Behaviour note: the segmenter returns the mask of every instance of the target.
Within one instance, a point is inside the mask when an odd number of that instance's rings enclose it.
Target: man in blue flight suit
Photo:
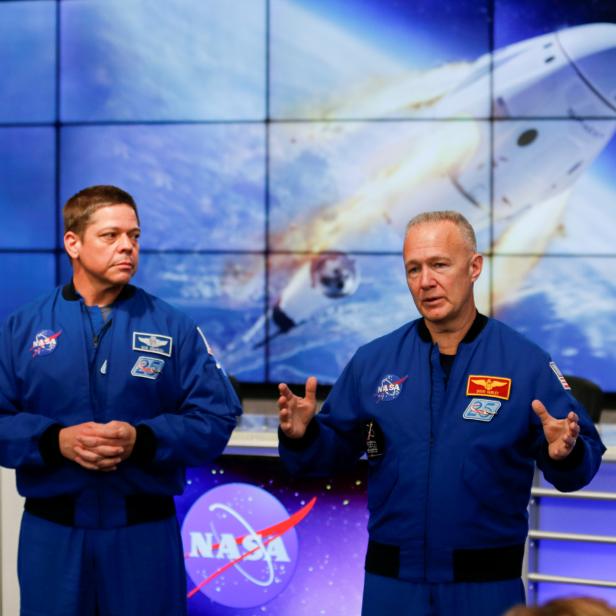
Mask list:
[[[222,453],[241,411],[236,395],[212,353],[201,330],[186,315],[129,283],[138,266],[140,229],[137,208],[131,195],[114,186],[94,186],[77,193],[64,205],[65,247],[73,267],[72,282],[10,315],[0,332],[0,465],[16,468],[18,490],[25,498],[18,559],[22,616],[123,616],[141,614],[172,616],[186,614],[186,587],[183,551],[172,498],[184,489],[184,467],[203,464]]]
[[[420,214],[407,227],[403,251],[408,286],[421,317],[359,349],[336,382],[320,413],[316,415],[316,378],[307,379],[305,398],[294,395],[286,384],[280,384],[280,456],[292,474],[329,475],[367,453],[369,467],[368,504],[370,514],[362,615],[371,616],[386,614],[422,616],[497,616],[524,599],[521,571],[528,526],[527,509],[535,463],[551,483],[564,492],[579,489],[591,480],[599,466],[604,447],[584,409],[576,402],[556,365],[544,351],[506,325],[477,313],[472,289],[482,270],[482,256],[476,252],[475,233],[466,219],[455,211]]]

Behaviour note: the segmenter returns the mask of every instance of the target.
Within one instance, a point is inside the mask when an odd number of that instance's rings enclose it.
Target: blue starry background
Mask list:
[[[296,480],[285,473],[278,458],[268,457],[233,456],[229,455],[203,468],[187,470],[187,486],[184,494],[176,499],[176,508],[180,525],[196,500],[209,490],[220,485],[237,482],[253,484],[267,491],[282,503],[290,515],[302,508],[316,495],[317,501],[307,517],[294,527],[298,536],[298,556],[294,575],[286,588],[269,602],[259,607],[239,609],[226,607],[216,603],[200,592],[189,600],[189,615],[194,616],[208,615],[219,616],[259,616],[263,614],[274,616],[287,616],[291,614],[302,616],[326,615],[337,616],[356,616],[360,611],[364,561],[367,544],[367,524],[368,518],[366,488],[367,467],[363,461],[358,465],[357,470],[330,478]],[[195,586],[189,579],[188,592]]]

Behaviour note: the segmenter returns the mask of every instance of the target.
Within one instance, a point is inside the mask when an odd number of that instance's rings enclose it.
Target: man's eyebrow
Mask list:
[[[433,255],[429,256],[424,259],[408,259],[404,264],[410,264],[424,262],[431,262],[441,260],[451,260],[451,257],[446,255],[442,255]]]
[[[109,226],[103,227],[97,232],[112,231],[118,231],[122,229],[122,228],[118,226],[111,225]],[[127,230],[127,232],[136,231],[141,231],[141,229],[138,225]]]

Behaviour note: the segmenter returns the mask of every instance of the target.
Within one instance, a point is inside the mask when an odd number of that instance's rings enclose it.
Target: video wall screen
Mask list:
[[[0,66],[2,66],[2,93],[0,97],[0,124],[19,122],[52,122],[56,119],[57,65],[56,32],[56,2],[18,1],[3,2],[0,8]]]
[[[262,0],[207,0],[69,0],[60,6],[61,120],[67,122],[222,121],[263,120],[265,116],[266,84],[266,3]]]
[[[616,392],[616,321],[609,317],[615,302],[616,164],[616,4],[545,0],[477,0],[403,3],[387,0],[25,0],[0,2],[0,61],[8,67],[0,103],[0,204],[0,258],[5,265],[13,255],[33,262],[43,254],[56,261],[54,285],[70,276],[62,250],[60,211],[64,201],[80,188],[97,183],[116,184],[132,193],[140,206],[142,225],[142,265],[135,282],[188,311],[199,322],[227,371],[246,383],[302,382],[313,373],[325,385],[333,382],[358,346],[418,316],[406,287],[400,251],[406,221],[425,210],[454,209],[466,215],[475,227],[487,264],[476,290],[480,309],[516,327],[548,350],[564,372],[592,378],[607,391]],[[5,317],[16,303],[8,295],[0,300],[0,316]],[[40,282],[33,275],[26,297],[40,293]]]

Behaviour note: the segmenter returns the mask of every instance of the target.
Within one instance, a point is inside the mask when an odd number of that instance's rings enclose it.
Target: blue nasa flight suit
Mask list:
[[[319,414],[312,420],[303,439],[292,440],[279,433],[281,458],[291,473],[318,476],[334,472],[356,461],[368,449],[369,479],[368,483],[369,533],[362,615],[499,616],[510,607],[525,600],[520,575],[528,527],[527,510],[535,462],[553,485],[564,492],[579,489],[596,474],[604,448],[588,415],[567,390],[557,367],[544,351],[501,322],[479,315],[460,345],[448,371],[443,368],[442,358],[421,318],[360,348],[340,376]],[[554,417],[563,418],[572,409],[580,416],[581,434],[572,453],[563,461],[550,460],[541,425],[530,405],[533,399],[540,399]]]
[[[0,465],[16,469],[18,491],[26,498],[20,537],[18,566],[23,616],[126,616],[133,613],[172,616],[186,614],[186,588],[183,552],[172,497],[183,492],[185,467],[200,465],[221,454],[242,410],[228,379],[209,351],[204,335],[187,316],[135,286],[127,285],[113,305],[106,321],[98,308],[88,308],[70,284],[12,314],[0,330]],[[131,456],[111,472],[90,471],[61,456],[57,437],[61,428],[89,421],[104,423],[113,420],[127,421],[137,428],[137,439]]]

